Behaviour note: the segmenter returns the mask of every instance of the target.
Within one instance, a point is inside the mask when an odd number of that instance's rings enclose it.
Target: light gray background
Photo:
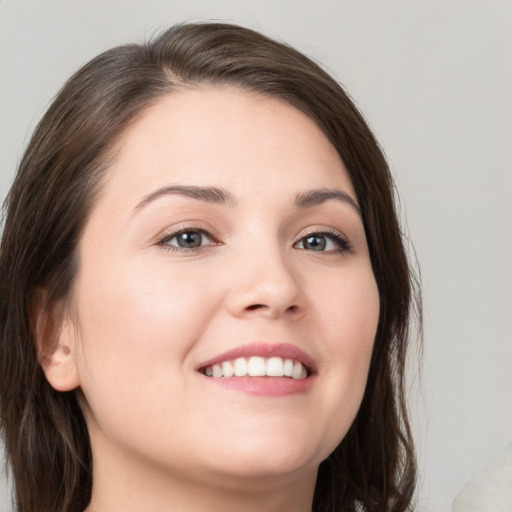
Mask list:
[[[0,0],[0,198],[6,194],[27,136],[64,80],[79,66],[99,52],[119,43],[139,40],[171,22],[212,18],[236,21],[286,41],[323,63],[344,84],[369,120],[389,157],[398,184],[411,235],[421,264],[425,299],[425,343],[423,376],[419,387],[416,377],[410,390],[420,459],[421,477],[418,512],[447,512],[456,493],[470,477],[490,464],[512,439],[512,222],[512,143],[512,2],[508,0],[454,1],[342,0],[334,1],[260,0],[174,0]],[[0,511],[8,511],[8,487],[3,483]]]

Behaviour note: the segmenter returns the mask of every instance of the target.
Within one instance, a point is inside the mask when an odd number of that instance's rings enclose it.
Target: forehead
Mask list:
[[[152,106],[128,128],[119,141],[114,162],[107,175],[104,193],[114,195],[118,192],[140,196],[150,192],[152,188],[177,183],[203,186],[212,185],[228,188],[237,196],[251,193],[289,190],[295,194],[305,188],[320,187],[341,187],[355,197],[350,179],[338,153],[313,120],[283,100],[264,96],[260,94],[227,87],[204,87],[174,92],[162,98]]]

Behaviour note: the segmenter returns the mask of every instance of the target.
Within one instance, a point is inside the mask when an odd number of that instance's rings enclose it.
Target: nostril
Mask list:
[[[250,310],[254,310],[259,308],[263,308],[265,306],[262,304],[253,304],[255,305],[248,306],[247,309]]]

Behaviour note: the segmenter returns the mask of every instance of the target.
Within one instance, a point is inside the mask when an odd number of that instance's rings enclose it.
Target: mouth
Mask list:
[[[257,377],[288,378],[298,380],[306,379],[311,374],[311,370],[299,360],[277,356],[267,357],[255,356],[249,357],[239,357],[204,366],[198,370],[207,377],[218,378],[245,377]]]
[[[274,379],[304,380],[316,374],[315,361],[306,352],[291,344],[250,343],[225,352],[200,364],[196,369],[202,374],[209,378],[220,379],[268,377]]]
[[[203,377],[208,382],[216,383],[229,390],[262,397],[274,397],[301,396],[309,391],[316,381],[317,371],[314,359],[304,351],[291,344],[250,343],[225,352],[200,364],[196,369]]]

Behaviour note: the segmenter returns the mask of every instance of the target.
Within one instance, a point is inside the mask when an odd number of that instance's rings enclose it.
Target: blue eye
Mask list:
[[[336,233],[330,233],[321,232],[317,233],[312,233],[300,239],[295,245],[296,248],[317,252],[343,252],[351,249],[349,242],[342,236]]]
[[[201,247],[215,244],[210,235],[205,231],[201,229],[189,229],[187,228],[174,233],[168,234],[159,241],[158,244],[166,248],[180,250],[178,249],[189,250],[197,249]]]

